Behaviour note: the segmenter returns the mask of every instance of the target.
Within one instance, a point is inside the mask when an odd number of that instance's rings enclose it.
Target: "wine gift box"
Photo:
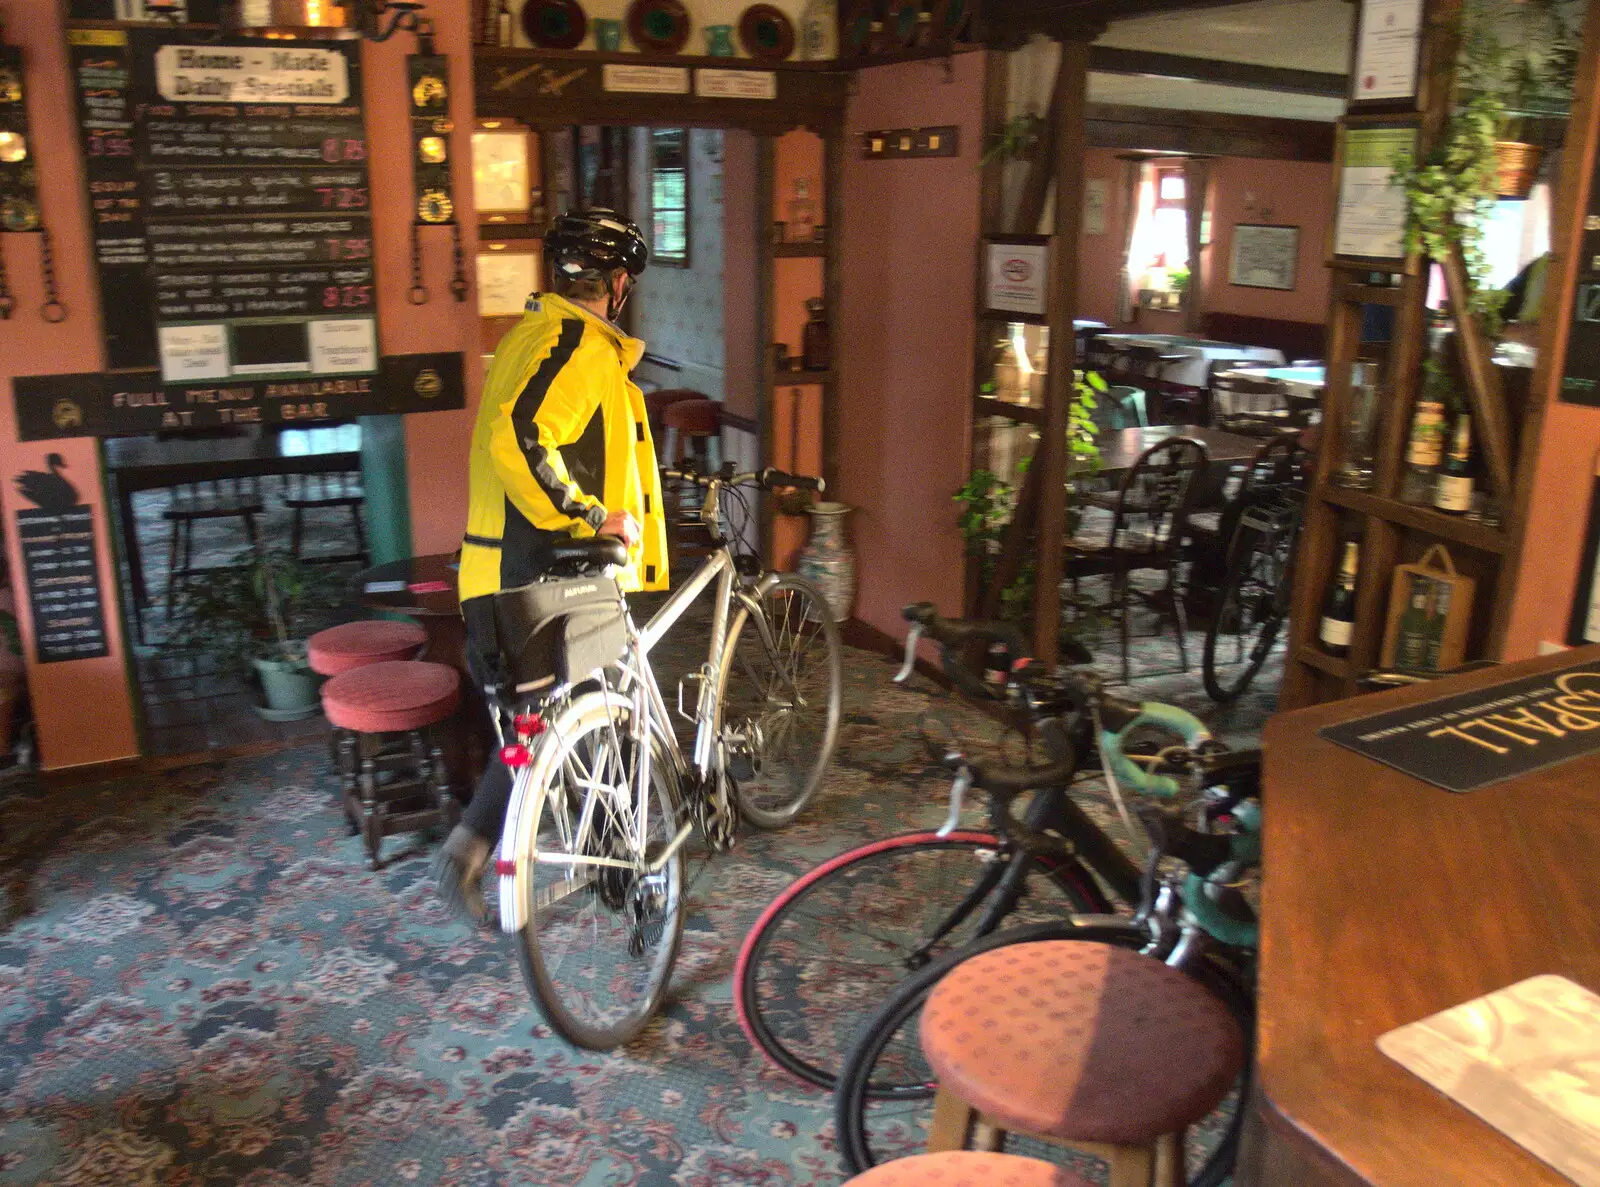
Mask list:
[[[1476,582],[1472,577],[1458,573],[1447,550],[1442,544],[1434,544],[1417,563],[1398,565],[1394,571],[1380,663],[1386,667],[1426,672],[1451,670],[1463,662]]]

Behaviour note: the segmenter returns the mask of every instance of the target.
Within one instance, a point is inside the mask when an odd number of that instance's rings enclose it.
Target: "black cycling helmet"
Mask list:
[[[635,278],[645,270],[649,253],[644,237],[635,223],[622,214],[608,208],[592,208],[558,215],[551,224],[544,239],[544,249],[554,268],[566,278],[577,279],[587,274],[598,279],[621,267]]]

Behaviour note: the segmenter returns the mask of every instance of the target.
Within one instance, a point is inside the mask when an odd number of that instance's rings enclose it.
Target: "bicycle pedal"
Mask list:
[[[751,755],[747,752],[736,751],[728,756],[726,766],[728,773],[735,781],[740,783],[752,781],[755,777],[756,773]]]

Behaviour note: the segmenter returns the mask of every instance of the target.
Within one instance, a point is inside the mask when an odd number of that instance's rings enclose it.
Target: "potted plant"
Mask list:
[[[169,648],[204,651],[214,656],[225,669],[252,682],[263,695],[256,711],[268,720],[287,721],[309,716],[318,710],[318,678],[307,665],[305,639],[342,602],[340,582],[329,570],[308,565],[283,550],[248,551],[238,556],[230,566],[211,571],[203,579],[186,581],[173,597],[170,613],[171,628],[166,644]]]
[[[1480,0],[1465,31],[1474,39],[1463,47],[1470,70],[1462,85],[1499,93],[1504,109],[1497,120],[1495,148],[1498,197],[1525,199],[1531,191],[1545,150],[1531,126],[1539,118],[1568,119],[1580,42],[1562,12],[1562,0],[1514,0]],[[1473,65],[1480,65],[1475,78],[1470,71]]]

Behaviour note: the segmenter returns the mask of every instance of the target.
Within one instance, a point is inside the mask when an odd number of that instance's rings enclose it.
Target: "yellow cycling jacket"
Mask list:
[[[611,510],[628,510],[644,528],[619,581],[629,591],[666,588],[668,579],[665,525],[654,448],[641,391],[627,376],[643,355],[644,344],[605,320],[556,295],[534,294],[521,321],[499,344],[487,377],[470,447],[470,501],[459,574],[461,601],[528,583],[547,568],[542,551],[552,539],[594,536]]]

